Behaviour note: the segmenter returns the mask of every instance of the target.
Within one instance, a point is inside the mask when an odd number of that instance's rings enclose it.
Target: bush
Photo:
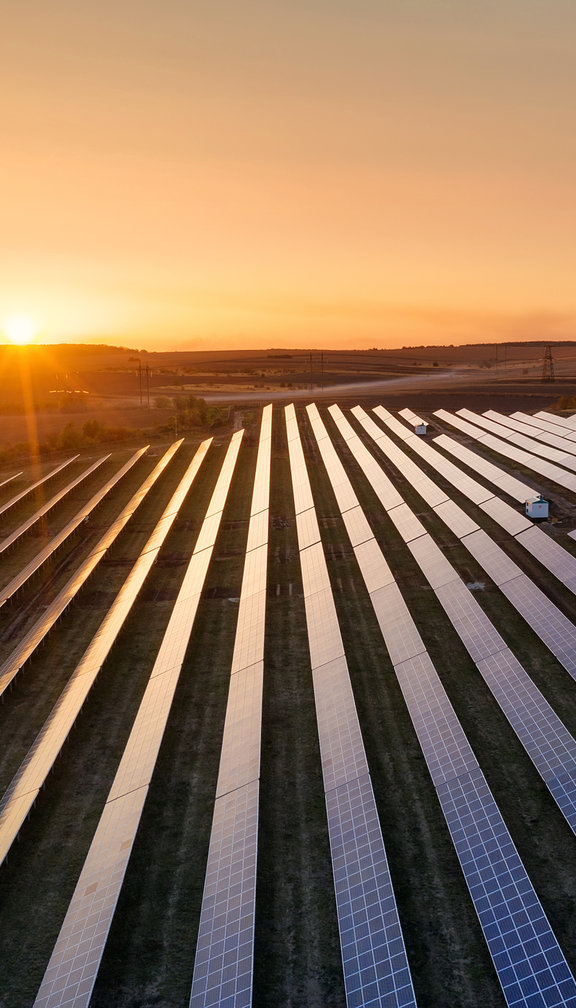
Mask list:
[[[169,397],[164,395],[159,395],[154,398],[154,407],[157,409],[168,409],[171,405],[171,401]]]

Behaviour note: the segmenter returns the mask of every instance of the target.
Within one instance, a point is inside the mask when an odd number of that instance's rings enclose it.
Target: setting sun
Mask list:
[[[25,345],[33,342],[36,335],[37,329],[35,324],[29,317],[21,315],[8,317],[5,321],[3,327],[4,332],[7,338],[12,344],[19,345]]]

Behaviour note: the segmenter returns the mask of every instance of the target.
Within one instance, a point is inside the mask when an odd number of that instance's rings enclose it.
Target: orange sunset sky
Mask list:
[[[2,12],[0,244],[0,320],[19,314],[33,319],[41,342],[98,341],[157,349],[279,346],[360,347],[541,338],[576,338],[576,5],[573,0],[272,0],[100,0],[95,5],[68,0],[6,0]]]

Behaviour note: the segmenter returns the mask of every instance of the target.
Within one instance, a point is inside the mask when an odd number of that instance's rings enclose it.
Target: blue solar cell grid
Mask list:
[[[481,771],[478,769],[439,786],[437,790],[442,806],[508,1005],[530,1008],[576,1006],[576,984],[560,951],[551,928]]]
[[[367,1008],[372,1005],[398,1008],[416,1004],[402,936],[397,917],[396,905],[370,778],[366,775],[327,793],[326,798],[340,932],[348,1008]]]

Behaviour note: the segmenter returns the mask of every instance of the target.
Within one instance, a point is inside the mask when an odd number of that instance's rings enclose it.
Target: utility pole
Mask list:
[[[147,362],[145,366],[146,377],[147,399],[147,405],[150,409],[150,370]]]

